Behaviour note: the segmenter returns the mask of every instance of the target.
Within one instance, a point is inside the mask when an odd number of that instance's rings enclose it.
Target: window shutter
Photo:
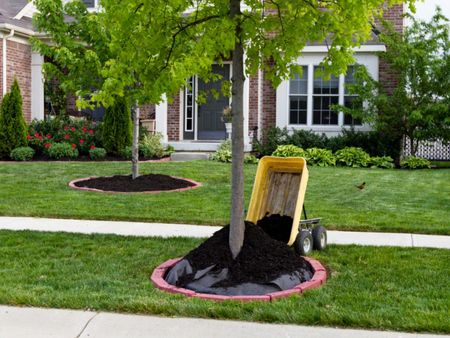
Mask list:
[[[83,1],[86,6],[86,7],[90,8],[88,7],[95,7],[95,0],[83,0]]]

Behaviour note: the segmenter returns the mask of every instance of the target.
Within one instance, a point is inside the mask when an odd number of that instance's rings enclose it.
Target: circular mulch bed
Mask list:
[[[170,260],[157,267],[150,278],[159,289],[175,293],[180,293],[188,296],[216,300],[259,300],[268,301],[296,293],[300,293],[307,289],[319,286],[326,281],[326,271],[320,263],[309,258],[300,256],[283,242],[272,238],[261,227],[246,221],[244,244],[239,255],[234,260],[230,252],[228,242],[229,226],[224,227],[181,259]]]
[[[100,192],[127,193],[141,192],[150,193],[154,193],[174,191],[182,191],[199,187],[201,184],[192,180],[165,175],[157,174],[148,174],[146,175],[142,175],[133,180],[131,175],[120,175],[104,177],[91,177],[79,179],[70,182],[69,186],[76,189]]]

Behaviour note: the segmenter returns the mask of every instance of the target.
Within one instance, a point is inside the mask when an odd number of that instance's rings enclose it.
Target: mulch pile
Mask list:
[[[287,243],[290,237],[293,220],[290,216],[282,216],[278,214],[274,215],[267,216],[257,222],[257,225],[261,227],[271,238]]]
[[[74,183],[78,187],[83,187],[92,188],[105,191],[124,192],[136,192],[159,191],[167,191],[185,188],[195,186],[195,184],[185,180],[171,177],[172,176],[157,174],[149,174],[140,176],[133,180],[131,175],[123,176],[118,175],[110,177],[100,177]]]
[[[270,237],[261,227],[249,222],[245,222],[245,237],[243,246],[241,251],[235,260],[233,260],[229,248],[229,226],[226,226],[217,232],[210,238],[204,242],[198,247],[190,252],[184,257],[191,265],[194,271],[201,270],[214,265],[214,271],[220,271],[221,269],[228,268],[228,278],[213,286],[218,287],[226,287],[235,286],[244,283],[268,283],[282,275],[298,271],[307,275],[313,272],[310,264],[284,243]],[[195,272],[193,273],[184,275],[179,278],[176,285],[180,287],[184,287],[194,280]]]

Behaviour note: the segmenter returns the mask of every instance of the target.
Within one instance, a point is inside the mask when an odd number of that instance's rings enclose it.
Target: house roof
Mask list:
[[[16,19],[17,14],[22,11],[24,7],[28,4],[28,0],[0,0],[0,24],[7,24],[22,28],[29,30],[33,30],[33,26],[31,18],[24,16],[19,19]]]

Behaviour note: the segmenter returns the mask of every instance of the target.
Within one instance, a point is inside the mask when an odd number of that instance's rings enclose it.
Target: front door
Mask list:
[[[193,127],[197,127],[197,140],[224,140],[226,136],[225,126],[222,120],[222,113],[224,108],[230,105],[230,99],[222,95],[216,98],[212,95],[211,91],[215,91],[221,93],[222,80],[230,80],[230,65],[213,65],[213,72],[222,76],[221,80],[206,82],[199,78],[197,80],[197,89],[192,81],[192,92],[188,90],[185,94],[185,124],[184,133],[185,139],[193,139],[194,133]],[[203,93],[206,97],[206,103],[195,105],[197,113],[196,122],[194,118],[192,103],[197,91]]]

